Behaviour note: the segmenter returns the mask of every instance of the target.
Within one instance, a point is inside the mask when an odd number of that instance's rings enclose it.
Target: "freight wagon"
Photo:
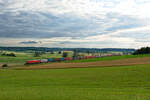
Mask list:
[[[56,58],[55,57],[54,62],[58,62],[61,61],[60,58]]]
[[[48,59],[41,59],[41,61],[40,59],[41,63],[47,63],[48,61]]]
[[[49,62],[54,62],[54,59],[53,58],[49,58],[48,61]]]
[[[60,61],[65,61],[65,58],[60,58]]]
[[[30,60],[25,62],[27,63],[25,64],[34,64],[41,63],[41,60]]]
[[[71,57],[68,57],[63,59],[67,60],[73,60],[73,58]]]

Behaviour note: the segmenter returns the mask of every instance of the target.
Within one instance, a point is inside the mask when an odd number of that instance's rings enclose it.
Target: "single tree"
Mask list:
[[[68,53],[67,52],[63,52],[62,58],[63,57],[67,57],[68,55]]]
[[[58,54],[61,54],[63,52],[59,51]]]
[[[40,57],[40,52],[35,51],[37,52],[34,53],[34,57]]]
[[[74,50],[73,51],[73,57],[77,57],[78,55],[78,50],[76,49]]]
[[[54,51],[51,51],[51,54],[54,54]]]

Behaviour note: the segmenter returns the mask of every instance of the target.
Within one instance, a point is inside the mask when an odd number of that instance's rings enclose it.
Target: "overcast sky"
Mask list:
[[[150,0],[0,0],[0,46],[31,46],[54,47],[75,47],[96,48],[137,48],[145,46],[150,46]]]

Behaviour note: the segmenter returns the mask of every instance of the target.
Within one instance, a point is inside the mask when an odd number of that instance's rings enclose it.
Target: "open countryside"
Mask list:
[[[150,100],[150,15],[149,11],[150,7],[150,0],[0,0],[0,100]]]
[[[89,58],[75,59],[63,61],[50,62],[33,64],[26,64],[26,61],[38,59],[52,58],[55,59],[62,58],[63,54],[56,51],[54,53],[46,52],[38,57],[34,57],[35,53],[18,52],[14,51],[15,52],[9,51],[3,51],[3,53],[14,53],[16,57],[8,57],[6,54],[5,56],[1,54],[1,59],[0,80],[0,99],[7,100],[36,100],[34,99],[43,100],[72,100],[76,99],[83,100],[83,99],[90,100],[101,100],[99,99],[106,100],[146,100],[150,99],[149,89],[150,85],[149,86],[150,64],[150,54],[145,54],[135,55],[127,53],[124,54],[120,52],[118,53],[123,55],[109,55],[113,53],[111,52],[103,53],[101,52],[99,57]],[[85,56],[92,55],[99,55],[99,53],[88,53],[90,54],[77,52],[78,56],[85,55]],[[74,55],[74,51],[70,52],[69,50],[64,52],[71,53],[67,55],[70,57]],[[8,65],[7,67],[3,67],[4,63]],[[117,50],[115,54],[119,52]],[[10,59],[3,59],[8,58]]]

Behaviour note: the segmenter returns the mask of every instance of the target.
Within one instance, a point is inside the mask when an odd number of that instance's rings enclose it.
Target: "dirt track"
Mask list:
[[[94,62],[78,63],[52,63],[44,65],[39,65],[35,66],[25,67],[22,69],[45,69],[54,68],[52,69],[57,68],[80,68],[95,67],[104,67],[108,66],[106,67],[115,66],[120,66],[131,65],[146,64],[150,64],[150,57],[147,57],[143,58],[133,58],[121,60],[107,61],[100,61]]]

